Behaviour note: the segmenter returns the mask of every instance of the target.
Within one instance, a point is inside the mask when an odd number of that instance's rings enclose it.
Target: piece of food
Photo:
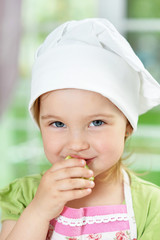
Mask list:
[[[89,178],[84,178],[89,180],[91,181],[94,181],[94,177],[93,176]],[[73,158],[71,156],[67,156],[65,159],[65,160]],[[86,164],[84,168],[85,168],[89,169],[88,165]]]
[[[73,158],[71,156],[67,156],[65,159],[65,160]]]

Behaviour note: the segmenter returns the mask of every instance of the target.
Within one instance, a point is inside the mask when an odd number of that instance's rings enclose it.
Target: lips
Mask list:
[[[83,157],[76,155],[69,155],[73,158],[81,159],[85,159]]]
[[[94,158],[90,158],[92,159],[86,159],[88,160],[85,159],[88,166],[91,162],[92,162]]]
[[[72,158],[83,159],[86,161],[87,165],[95,158],[86,158],[76,155],[70,155]]]

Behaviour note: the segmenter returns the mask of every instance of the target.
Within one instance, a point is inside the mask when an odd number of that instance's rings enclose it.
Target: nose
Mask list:
[[[70,134],[69,138],[68,139],[68,150],[76,152],[78,152],[86,150],[90,148],[90,145],[87,139],[85,134],[81,133],[75,133],[73,134],[74,133]]]

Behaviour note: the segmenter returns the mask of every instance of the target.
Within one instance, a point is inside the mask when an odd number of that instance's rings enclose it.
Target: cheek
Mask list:
[[[97,150],[99,153],[103,153],[109,156],[109,157],[112,156],[113,158],[117,158],[119,161],[119,159],[123,153],[124,147],[124,135],[116,132],[117,133],[113,132],[111,133],[105,134],[101,136],[101,137],[97,143]]]
[[[42,131],[42,136],[44,151],[47,158],[49,162],[53,164],[53,163],[57,161],[59,154],[59,153],[61,149],[60,141],[55,140],[56,138],[52,136],[51,136],[48,134],[43,134],[43,133]]]

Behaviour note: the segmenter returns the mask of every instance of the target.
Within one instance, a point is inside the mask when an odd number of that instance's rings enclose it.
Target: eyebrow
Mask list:
[[[59,118],[61,117],[54,115],[49,114],[41,116],[42,121],[43,120],[53,118]]]
[[[110,114],[103,114],[99,113],[99,114],[88,115],[86,118],[86,119],[95,118],[100,118],[98,119],[105,118],[111,118],[109,119],[114,118],[114,115]]]
[[[94,115],[89,115],[85,118],[88,118],[86,119],[91,118],[97,117],[102,118],[100,117],[114,118],[114,115],[110,114],[92,114]],[[50,114],[45,115],[41,116],[41,119],[44,120],[54,118],[62,118],[59,116],[54,115]]]

